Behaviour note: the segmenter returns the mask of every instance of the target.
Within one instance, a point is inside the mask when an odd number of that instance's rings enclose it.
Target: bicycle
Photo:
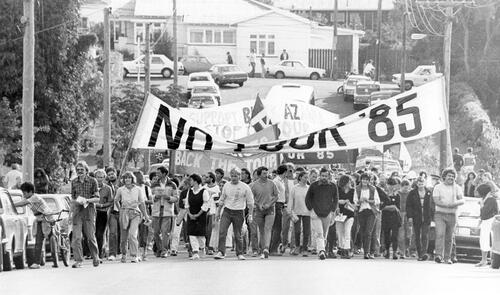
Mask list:
[[[65,219],[60,216],[65,212],[69,213],[69,210],[62,210],[59,212],[48,214],[43,214],[44,221],[50,226],[49,237],[50,250],[53,263],[53,267],[56,268],[59,266],[59,258],[63,261],[64,266],[68,267],[70,258],[70,241],[69,236],[67,232],[61,233],[58,227],[58,223]],[[57,215],[57,218],[51,220],[50,216],[54,216]]]

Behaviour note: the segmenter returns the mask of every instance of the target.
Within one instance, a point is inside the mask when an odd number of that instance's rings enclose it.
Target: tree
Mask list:
[[[77,30],[79,19],[79,0],[53,0],[37,2],[35,6],[35,43],[35,166],[50,169],[57,167],[62,162],[72,162],[76,160],[79,152],[79,141],[91,122],[99,116],[102,98],[101,78],[94,61],[87,59],[88,47],[81,45]],[[7,96],[12,110],[22,101],[22,25],[20,21],[22,14],[22,1],[6,0],[0,2],[0,64],[0,80],[10,82],[0,84],[0,97]]]

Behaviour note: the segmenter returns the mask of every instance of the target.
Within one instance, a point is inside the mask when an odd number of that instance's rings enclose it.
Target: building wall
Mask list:
[[[281,15],[276,13],[272,13],[260,17],[243,22],[238,24],[237,31],[237,43],[236,62],[244,69],[250,69],[248,57],[250,52],[251,35],[274,35],[274,54],[269,56],[266,52],[266,66],[276,64],[280,61],[279,56],[284,48],[288,52],[290,59],[300,60],[307,64],[308,60],[308,50],[310,47],[310,25],[301,22]],[[259,62],[258,60],[256,72],[261,73]]]

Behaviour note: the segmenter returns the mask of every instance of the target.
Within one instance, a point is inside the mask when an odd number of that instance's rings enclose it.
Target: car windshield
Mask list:
[[[209,78],[206,76],[192,76],[190,79],[190,81],[209,81]]]
[[[480,215],[480,208],[479,199],[477,198],[466,198],[465,201],[464,205],[460,206],[459,211],[459,216],[462,217],[479,217]]]
[[[220,71],[223,72],[231,72],[240,71],[240,69],[236,66],[222,66],[221,68],[220,66]]]
[[[356,90],[357,93],[360,94],[369,94],[372,92],[377,91],[379,90],[379,86],[375,84],[363,84],[361,85],[357,85]]]
[[[216,94],[217,92],[217,90],[213,87],[208,86],[206,87],[197,87],[193,88],[193,93],[211,93]]]
[[[214,101],[209,97],[196,97],[191,99],[191,104],[199,105],[200,104],[208,105],[209,104],[214,104]]]
[[[45,201],[50,210],[50,211],[54,212],[58,212],[59,210],[56,200],[52,198],[44,198]]]

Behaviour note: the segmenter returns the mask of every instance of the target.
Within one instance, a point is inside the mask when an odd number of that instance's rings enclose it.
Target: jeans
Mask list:
[[[402,255],[405,255],[407,249],[408,251],[412,242],[412,232],[406,216],[406,212],[400,212],[402,223],[401,227],[399,228],[398,239],[398,247]]]
[[[120,212],[121,238],[120,245],[122,255],[126,256],[128,248],[130,248],[130,254],[132,257],[136,257],[138,252],[138,228],[141,221],[141,217],[140,213],[134,210],[126,209],[122,209]]]
[[[330,222],[332,217],[332,214],[330,214],[326,217],[320,217],[316,215],[313,210],[311,214],[311,223],[313,230],[314,228],[315,236],[312,238],[316,239],[316,244],[318,252],[323,251],[325,251],[325,242],[327,238],[329,226],[330,226]]]
[[[389,254],[391,245],[392,243],[393,255],[396,255],[398,247],[398,237],[400,224],[399,217],[395,211],[391,212],[383,211],[382,214],[382,226],[384,237],[384,243],[385,249]]]
[[[119,248],[118,248],[120,237],[120,229],[119,214],[115,213],[110,213],[108,217],[108,228],[109,236],[108,241],[109,239],[109,256],[117,256],[118,253],[119,255]]]
[[[38,264],[40,264],[42,260],[43,247],[45,246],[45,239],[48,238],[48,235],[50,231],[49,225],[45,222],[41,221],[37,221],[36,230],[35,246],[34,261],[33,263]]]
[[[93,259],[98,258],[98,248],[95,233],[95,220],[90,220],[81,216],[77,216],[73,218],[73,237],[72,245],[75,262],[83,262],[83,255],[82,242],[83,234],[85,234],[90,252]]]
[[[252,251],[257,252],[258,252],[259,248],[259,242],[258,244],[259,237],[258,239],[259,235],[258,226],[255,220],[254,219],[250,225],[250,242],[252,250]]]
[[[283,209],[284,203],[276,203],[275,206],[275,214],[274,223],[272,229],[270,248],[270,252],[273,253],[277,252],[278,248],[279,245],[281,241],[282,225]]]
[[[366,209],[358,213],[358,218],[360,229],[359,227],[359,232],[361,235],[364,253],[366,255],[370,253],[371,244],[372,240],[372,235],[375,223],[375,216],[373,212],[369,209]]]
[[[445,261],[451,259],[452,251],[452,245],[455,227],[456,225],[456,213],[446,213],[436,212],[435,215],[436,233],[436,237],[435,252],[437,256],[444,257]]]
[[[428,224],[413,224],[413,226],[415,241],[416,246],[418,255],[420,257],[427,253],[428,244],[429,240],[429,235],[430,225]]]
[[[343,222],[336,222],[335,227],[336,225],[336,230],[338,237],[339,248],[346,250],[350,249],[351,247],[351,232],[354,221],[353,217],[349,218],[348,218]]]
[[[154,242],[155,240],[157,254],[163,255],[167,251],[170,240],[170,234],[172,229],[173,217],[167,216],[161,217],[153,217],[152,224],[154,235]]]
[[[244,220],[244,210],[233,210],[225,208],[220,220],[219,241],[218,251],[225,255],[226,246],[225,246],[228,229],[231,224],[233,225],[233,229],[235,237],[236,251],[236,255],[240,255],[243,254],[243,242],[241,233]]]
[[[381,212],[377,212],[375,215],[374,228],[373,226],[371,245],[370,253],[373,254],[380,254],[381,240]]]
[[[250,62],[251,68],[252,68],[250,74],[249,72],[249,77],[253,77],[251,78],[255,77],[255,69],[256,63],[254,62]]]
[[[254,222],[257,224],[259,233],[259,248],[261,251],[265,249],[269,250],[271,235],[272,230],[275,219],[275,206],[269,208],[261,211],[257,207],[254,211]]]
[[[326,242],[326,249],[327,253],[333,253],[333,249],[337,246],[337,240],[336,227],[335,223],[331,225],[330,225],[328,229],[328,232]]]
[[[108,220],[108,216],[107,212],[103,211],[97,211],[96,218],[96,237],[98,248],[99,253],[99,257],[102,258],[103,256],[104,251],[103,247],[105,239],[105,234]]]
[[[291,216],[292,218],[291,212],[287,210],[284,208],[282,211],[282,223],[281,240],[283,251],[288,246],[290,229],[291,221]]]
[[[298,247],[300,246],[300,251],[307,251],[309,240],[309,239],[311,232],[311,220],[310,216],[297,215],[299,219],[295,222],[294,226],[295,236],[295,246]],[[301,232],[301,230],[303,234],[302,245],[300,242]]]
[[[205,238],[206,236],[206,245],[205,245],[208,249],[211,245],[210,244],[211,240],[213,225],[213,224],[215,221],[215,214],[207,214],[207,218],[206,233]]]

